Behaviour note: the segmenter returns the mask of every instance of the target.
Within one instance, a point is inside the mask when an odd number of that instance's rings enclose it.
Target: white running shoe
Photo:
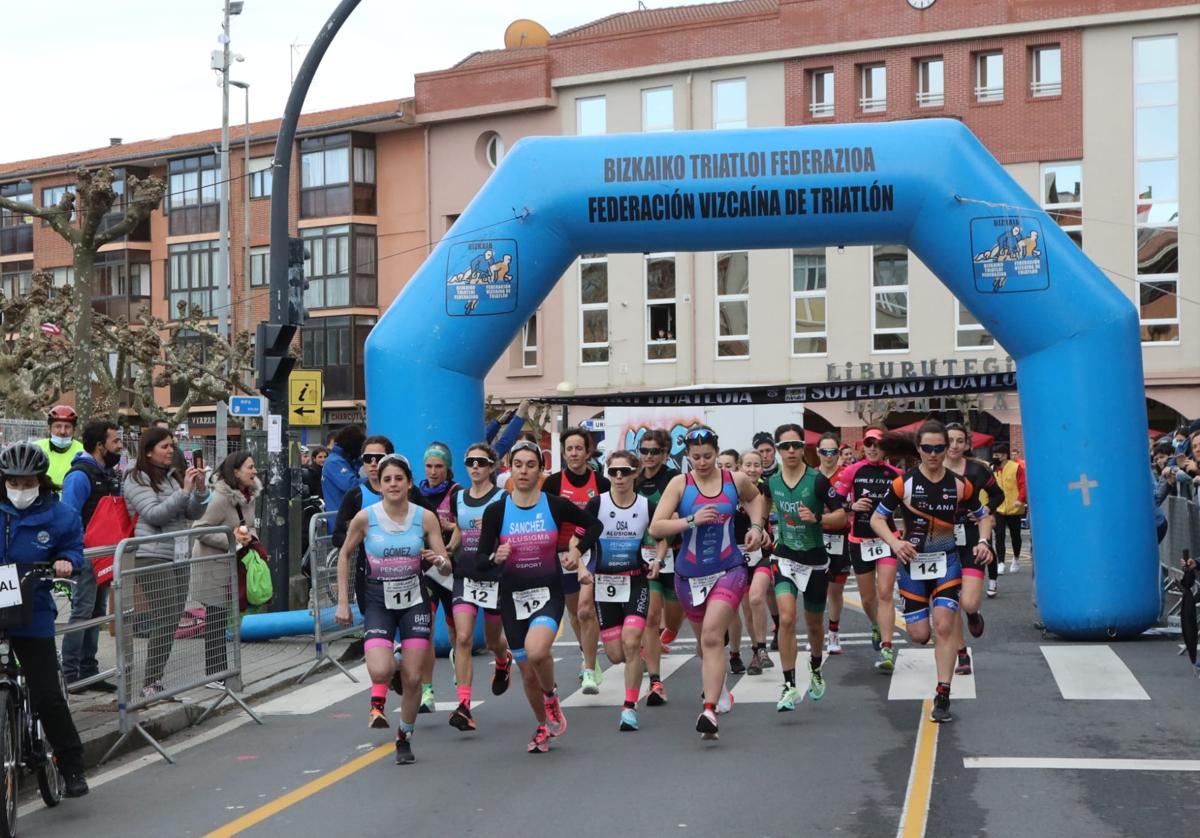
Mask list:
[[[990,598],[994,598],[997,594],[997,584],[996,580],[989,579],[987,583],[987,596]]]
[[[734,701],[732,692],[723,689],[721,697],[716,706],[715,712],[718,714],[724,714],[728,713],[733,709]]]
[[[1003,560],[999,560],[997,564],[997,575],[1004,575],[1006,566]]]
[[[826,647],[830,655],[841,655],[843,651],[840,641],[839,633],[830,631],[826,637]]]
[[[1019,562],[1015,559],[1010,562],[1007,573],[1011,574],[1015,574],[1019,572],[1020,568]]]

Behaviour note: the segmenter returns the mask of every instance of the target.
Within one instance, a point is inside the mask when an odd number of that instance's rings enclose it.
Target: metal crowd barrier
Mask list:
[[[1182,577],[1180,562],[1184,549],[1188,550],[1193,559],[1200,559],[1200,507],[1195,503],[1182,498],[1172,496],[1166,498],[1160,508],[1165,514],[1168,525],[1167,534],[1159,545],[1160,576],[1162,582],[1163,606],[1160,618],[1169,625],[1177,625],[1181,604],[1180,584]]]
[[[304,561],[310,572],[311,585],[309,603],[309,611],[312,616],[315,660],[297,680],[300,684],[327,663],[332,664],[356,684],[358,679],[331,654],[330,643],[362,630],[361,618],[355,607],[355,591],[352,577],[349,592],[353,621],[349,627],[338,626],[334,618],[337,601],[337,576],[338,550],[332,546],[332,536],[337,512],[322,512],[313,516],[309,524],[309,546]]]
[[[56,624],[55,631],[56,638],[62,638],[68,635],[94,628],[113,625],[115,621],[115,612],[111,612],[95,618],[79,621]],[[66,683],[67,692],[74,692],[96,683],[112,678],[116,675],[117,670],[115,666],[78,680]],[[113,554],[116,549],[115,545],[90,548],[84,549],[84,558],[87,562],[98,557]],[[104,591],[103,596],[108,597],[108,592]],[[98,590],[97,597],[102,594]]]
[[[263,722],[234,690],[240,689],[241,657],[237,556],[232,552],[201,556],[194,555],[194,540],[203,535],[221,535],[234,544],[229,527],[207,527],[123,540],[115,548],[113,585],[117,642],[116,682],[118,687],[117,702],[121,735],[100,761],[107,761],[134,732],[142,736],[168,763],[174,760],[137,719],[139,710],[206,685],[220,693],[193,724],[201,723],[228,699],[233,701],[259,724]],[[164,545],[174,561],[138,554],[140,549],[153,544]]]

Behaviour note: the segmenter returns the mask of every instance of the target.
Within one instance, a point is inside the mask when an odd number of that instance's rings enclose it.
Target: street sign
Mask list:
[[[231,396],[229,402],[229,415],[235,417],[261,417],[267,414],[267,401],[265,397],[259,396]]]
[[[321,370],[293,370],[289,377],[289,405],[288,409],[289,423],[298,426],[320,426],[323,386]]]

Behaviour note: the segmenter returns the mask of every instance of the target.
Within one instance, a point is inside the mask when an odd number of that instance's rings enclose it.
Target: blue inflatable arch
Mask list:
[[[1154,623],[1159,611],[1153,512],[1145,449],[1146,418],[1138,320],[1132,304],[1027,195],[968,130],[953,120],[922,120],[872,125],[526,139],[519,141],[372,331],[365,351],[370,432],[390,435],[401,450],[417,457],[433,438],[449,442],[457,459],[482,433],[483,378],[578,254],[889,244],[906,245],[941,279],[1016,360],[1037,552],[1037,587],[1042,617],[1049,630],[1075,639],[1134,635]]]

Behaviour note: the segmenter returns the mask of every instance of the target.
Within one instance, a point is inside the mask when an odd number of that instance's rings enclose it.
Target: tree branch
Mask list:
[[[126,176],[126,212],[121,221],[102,232],[96,234],[94,239],[97,249],[110,241],[124,237],[146,218],[161,202],[166,190],[166,185],[161,179],[153,177],[143,180],[131,175]]]

